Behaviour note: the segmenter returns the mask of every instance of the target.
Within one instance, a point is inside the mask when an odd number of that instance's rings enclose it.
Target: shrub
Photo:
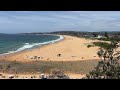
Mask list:
[[[63,71],[56,69],[52,70],[51,71],[51,72],[49,76],[49,79],[69,79],[69,76],[64,73]]]
[[[93,47],[93,45],[87,45],[88,48]]]
[[[87,75],[87,79],[120,79],[120,66],[118,60],[120,60],[120,51],[116,51],[116,50],[118,47],[118,46],[117,42],[111,42],[109,47],[106,49],[102,48],[101,47],[99,52],[98,50],[98,56],[101,57],[101,62],[100,60],[98,64],[96,68],[95,66],[95,70],[94,70],[88,73],[90,74]]]

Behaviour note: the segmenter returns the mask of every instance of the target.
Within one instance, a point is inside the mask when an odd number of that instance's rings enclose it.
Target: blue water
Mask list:
[[[29,35],[15,34],[0,34],[0,54],[9,53],[11,53],[21,51],[26,49],[30,49],[36,47],[46,44],[53,43],[62,39],[64,38],[60,36],[46,35]]]

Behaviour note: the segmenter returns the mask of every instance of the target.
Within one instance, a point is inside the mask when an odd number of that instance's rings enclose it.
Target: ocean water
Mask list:
[[[39,46],[47,44],[56,42],[63,39],[63,38],[62,36],[48,35],[29,35],[15,34],[0,34],[0,55],[5,54],[7,54],[17,52],[28,49],[35,48]]]

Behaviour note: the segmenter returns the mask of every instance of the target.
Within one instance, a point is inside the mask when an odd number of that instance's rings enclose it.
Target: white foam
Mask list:
[[[50,43],[52,44],[59,41],[64,39],[64,37],[59,35],[57,36],[61,37],[59,39],[46,42],[40,43],[35,43],[29,44],[31,43],[25,43],[25,45],[17,50],[15,51],[9,51],[8,53],[0,54],[1,55],[9,54],[21,51],[24,51],[22,50],[33,48],[35,46],[39,46],[47,44],[51,44]]]
[[[16,52],[21,51],[25,49],[32,48],[34,45],[27,44],[17,50],[18,51]]]

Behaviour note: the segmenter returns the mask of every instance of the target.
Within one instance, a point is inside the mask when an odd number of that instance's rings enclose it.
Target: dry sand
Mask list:
[[[45,45],[41,47],[30,50],[23,51],[18,53],[12,54],[5,57],[0,57],[0,60],[6,60],[13,61],[26,62],[37,61],[35,60],[40,61],[74,61],[91,60],[96,59],[96,60],[100,58],[96,54],[99,48],[97,47],[86,48],[88,47],[86,46],[92,42],[97,41],[99,40],[92,40],[81,38],[74,37],[65,35],[63,35],[64,39],[64,40],[58,42],[53,44]],[[69,75],[71,79],[79,79],[86,76],[84,75],[86,74],[76,74],[71,73],[67,74]],[[20,74],[18,78],[16,79],[29,79],[31,78],[31,74]],[[37,74],[36,77],[36,79],[39,79],[39,74]],[[7,79],[9,74],[4,74],[6,77]],[[38,56],[37,57],[37,59],[34,59],[34,56]],[[1,76],[0,79],[3,79]],[[39,57],[41,58],[38,59],[38,57]],[[60,56],[57,55],[60,54]]]
[[[0,79],[10,79],[10,75],[14,76],[13,80],[14,79],[40,79],[40,75],[42,74],[12,74],[4,73],[0,73],[1,75],[0,74]],[[85,77],[87,75],[83,74],[79,74],[69,73],[68,74],[71,80],[72,79],[81,79]],[[48,76],[48,74],[44,74],[47,76]]]
[[[13,54],[4,58],[0,58],[0,59],[5,60],[15,61],[15,60],[17,61],[26,62],[38,60],[39,62],[39,60],[48,61],[73,61],[84,60],[88,60],[99,59],[99,58],[96,53],[97,53],[98,49],[98,47],[94,47],[88,48],[87,47],[88,44],[94,41],[99,41],[97,40],[90,40],[82,38],[73,37],[71,36],[63,35],[64,39],[64,40],[61,41],[56,43],[43,46],[39,48],[36,48],[31,50],[23,51],[19,53]],[[41,57],[38,59],[33,59],[34,56]],[[61,54],[59,57],[58,54]]]

